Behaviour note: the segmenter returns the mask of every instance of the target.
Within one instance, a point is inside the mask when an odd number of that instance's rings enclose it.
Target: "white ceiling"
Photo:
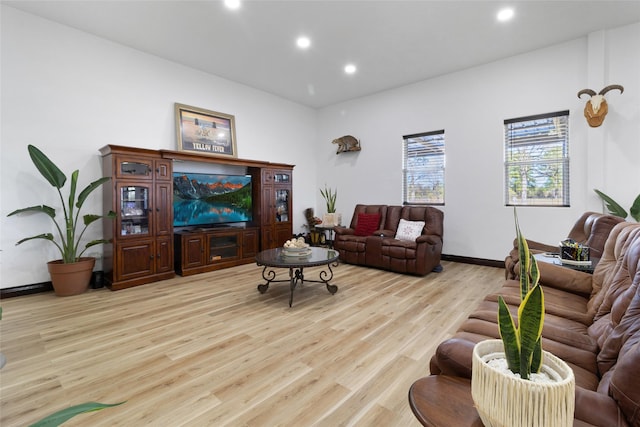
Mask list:
[[[245,0],[239,10],[231,11],[223,7],[222,0],[196,1],[147,0],[143,1],[2,1],[7,5],[96,35],[139,50],[259,89],[311,107],[322,107],[581,37],[595,31],[640,22],[640,1],[433,1],[419,0],[293,1]],[[510,23],[498,23],[495,18],[497,11],[506,4],[515,7],[515,17]],[[312,46],[303,52],[295,46],[296,37],[304,34],[311,38]],[[357,74],[344,75],[343,68],[348,61],[357,64]]]

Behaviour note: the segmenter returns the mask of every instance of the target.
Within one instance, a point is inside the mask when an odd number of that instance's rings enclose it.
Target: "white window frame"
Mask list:
[[[444,130],[433,131],[403,136],[403,176],[402,197],[404,205],[444,205],[445,201],[445,139]]]
[[[505,120],[504,125],[504,197],[506,206],[543,206],[566,207],[570,206],[569,147],[569,110]]]

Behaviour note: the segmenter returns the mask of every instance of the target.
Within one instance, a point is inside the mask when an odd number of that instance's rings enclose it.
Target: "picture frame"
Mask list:
[[[182,104],[176,102],[175,107],[176,130],[178,150],[216,156],[237,158],[237,152],[235,126],[235,116]]]

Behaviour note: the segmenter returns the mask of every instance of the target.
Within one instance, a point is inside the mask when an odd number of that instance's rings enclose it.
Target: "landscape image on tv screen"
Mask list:
[[[232,175],[173,172],[173,190],[174,226],[210,225],[250,221],[252,217],[252,200],[251,175]]]

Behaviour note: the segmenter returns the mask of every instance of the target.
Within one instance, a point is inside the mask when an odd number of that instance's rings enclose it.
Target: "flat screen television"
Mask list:
[[[209,174],[203,173],[173,172],[173,191],[174,227],[197,226],[212,226],[251,221],[252,217],[252,184],[250,175]]]

